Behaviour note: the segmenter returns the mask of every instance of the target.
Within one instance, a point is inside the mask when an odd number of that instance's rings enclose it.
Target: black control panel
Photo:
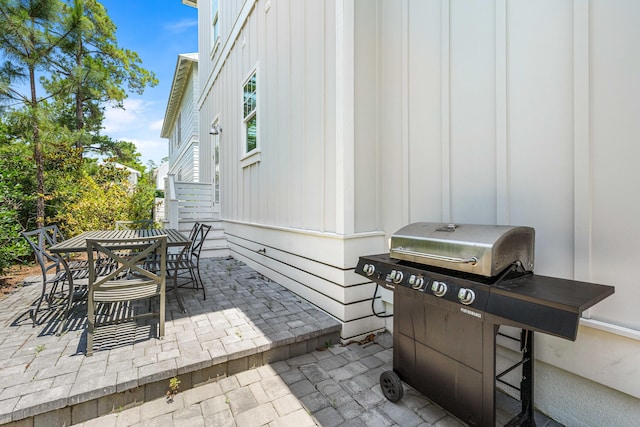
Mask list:
[[[484,311],[488,300],[489,292],[486,285],[464,279],[425,270],[405,264],[401,261],[389,258],[387,254],[381,255],[360,257],[359,263],[356,267],[355,272],[392,291],[398,286],[409,288],[415,291],[429,295],[478,310]]]

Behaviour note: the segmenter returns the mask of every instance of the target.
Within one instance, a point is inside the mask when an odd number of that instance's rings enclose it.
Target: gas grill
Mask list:
[[[534,331],[575,341],[581,312],[614,293],[614,287],[543,276],[533,275],[535,231],[530,227],[460,224],[443,224],[422,222],[408,225],[398,230],[390,239],[390,253],[360,257],[355,272],[394,292],[393,371],[384,372],[379,379],[384,396],[391,401],[398,401],[403,395],[402,381],[410,385],[468,425],[495,426],[495,381],[505,382],[501,377],[521,366],[522,379],[519,385],[509,385],[519,390],[522,410],[507,426],[533,425],[534,400],[533,395]],[[500,373],[496,373],[496,338],[500,325],[521,328],[520,341],[522,360]]]

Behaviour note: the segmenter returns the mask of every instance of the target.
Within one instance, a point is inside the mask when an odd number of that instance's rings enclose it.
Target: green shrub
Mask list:
[[[5,142],[0,145],[0,275],[4,274],[7,267],[24,261],[30,254],[30,249],[27,243],[18,233],[24,228],[21,220],[27,216],[28,212],[34,208],[34,195],[32,183],[28,177],[31,166],[24,152],[25,147],[22,145]]]
[[[57,193],[56,198],[62,201],[58,209],[58,213],[54,219],[59,225],[67,237],[75,235],[88,230],[96,230],[113,229],[116,220],[137,220],[150,219],[154,202],[153,194],[154,189],[149,187],[146,180],[142,179],[136,187],[131,187],[123,173],[108,166],[102,166],[93,176],[85,172],[73,190],[68,190],[65,194]]]

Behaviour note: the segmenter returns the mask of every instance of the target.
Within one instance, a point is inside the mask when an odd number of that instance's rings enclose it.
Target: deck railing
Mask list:
[[[209,218],[213,217],[213,208],[212,185],[208,183],[202,183],[184,182],[176,181],[174,175],[168,175],[165,182],[165,221],[168,221],[170,228],[178,228],[179,220],[187,220]]]

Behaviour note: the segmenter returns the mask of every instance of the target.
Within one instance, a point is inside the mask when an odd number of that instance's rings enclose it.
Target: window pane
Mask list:
[[[255,95],[251,95],[253,96],[248,97],[245,102],[245,117],[249,116],[255,109],[256,107],[255,99]]]
[[[246,99],[244,103],[244,118],[246,118],[252,113],[255,108],[255,102],[252,103],[250,99]]]
[[[255,149],[257,145],[257,116],[255,115],[249,119],[246,123],[246,152],[249,152]]]
[[[244,118],[248,117],[256,108],[256,74],[254,73],[245,84],[243,88]]]

